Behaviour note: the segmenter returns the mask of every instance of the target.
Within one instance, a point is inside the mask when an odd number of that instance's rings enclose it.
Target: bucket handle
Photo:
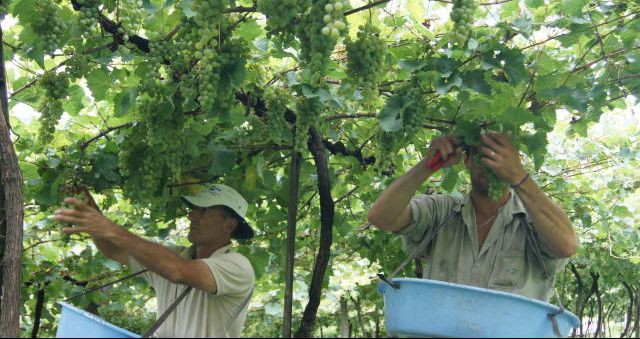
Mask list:
[[[377,276],[384,282],[393,288],[397,290],[400,289],[400,285],[391,281],[386,278],[384,274],[380,273],[378,273]]]
[[[565,311],[563,307],[561,307],[556,311],[552,313],[548,313],[548,317],[549,317],[552,323],[554,334],[558,337],[562,337],[556,317],[561,314]]]
[[[556,312],[548,313],[548,317],[549,317],[552,323],[554,334],[558,337],[562,337],[557,320],[557,316],[562,314],[566,311],[565,310],[564,306],[558,293],[555,290],[555,294],[559,304],[559,308]]]

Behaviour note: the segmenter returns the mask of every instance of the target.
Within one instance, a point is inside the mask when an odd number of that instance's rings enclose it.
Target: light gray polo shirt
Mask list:
[[[424,262],[423,278],[504,291],[546,301],[550,300],[556,275],[567,263],[568,259],[556,258],[550,255],[546,245],[542,242],[534,231],[534,237],[540,247],[543,260],[550,275],[546,278],[540,261],[526,239],[528,226],[522,224],[522,218],[533,228],[532,222],[522,202],[514,191],[510,189],[510,197],[497,216],[486,238],[482,248],[478,248],[478,238],[474,207],[470,195],[460,198],[444,195],[417,195],[410,202],[412,220],[410,225],[398,233],[402,235],[408,253],[412,252],[429,231],[437,227],[451,213],[455,213],[433,241],[419,256]]]
[[[200,337],[231,338],[240,337],[247,315],[249,303],[243,305],[252,290],[254,282],[254,271],[248,259],[242,255],[232,250],[229,245],[216,250],[209,258],[200,259],[208,265],[215,278],[217,286],[217,293],[213,294],[197,289],[192,289],[156,332],[155,336],[160,337],[191,338]],[[188,286],[173,283],[157,274],[149,271],[142,275],[155,290],[157,299],[159,317]],[[191,258],[193,249],[183,247],[177,247],[172,249],[185,258]],[[145,268],[141,263],[129,255],[129,263],[134,272]],[[232,321],[233,317],[239,310],[238,316]]]

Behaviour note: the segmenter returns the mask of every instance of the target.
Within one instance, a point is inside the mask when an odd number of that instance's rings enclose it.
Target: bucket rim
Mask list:
[[[560,311],[560,307],[544,301],[512,293],[484,288],[453,283],[430,279],[410,278],[394,278],[389,281],[401,284],[402,282],[415,283],[420,283],[430,285],[437,285],[455,290],[464,290],[479,293],[494,295],[501,298],[512,299],[518,300],[538,305],[552,312],[556,312]],[[562,313],[558,314],[559,317],[564,315],[575,329],[580,326],[579,318],[568,310],[564,309]],[[378,286],[380,293],[384,294],[385,290],[395,290],[385,282],[381,281]]]
[[[133,338],[140,338],[141,336],[137,334],[115,325],[111,323],[96,315],[86,311],[67,303],[62,301],[58,301],[57,304],[67,309],[83,316],[89,319],[107,327],[111,329]]]

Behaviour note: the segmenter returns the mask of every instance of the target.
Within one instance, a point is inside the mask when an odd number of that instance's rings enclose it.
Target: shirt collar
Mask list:
[[[511,194],[509,199],[507,203],[507,204],[511,205],[509,207],[511,210],[513,215],[519,214],[523,214],[528,217],[528,214],[524,205],[514,189],[510,189]]]
[[[231,249],[231,243],[228,244],[214,251],[208,258],[212,258],[224,254],[228,253]],[[182,255],[193,259],[195,256],[195,246],[191,246],[187,248],[186,249],[186,253]]]
[[[231,243],[228,244],[220,248],[213,252],[210,256],[210,258],[222,255],[228,253],[231,249]]]
[[[505,204],[504,209],[511,211],[512,215],[523,214],[528,217],[528,214],[524,205],[513,189],[509,189],[510,193],[510,197]],[[471,197],[470,192],[464,196],[461,203],[457,204],[453,207],[453,211],[457,213],[469,212],[472,205]]]

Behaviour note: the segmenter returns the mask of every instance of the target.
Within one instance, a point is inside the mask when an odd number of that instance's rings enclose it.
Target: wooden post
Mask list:
[[[297,214],[299,187],[299,176],[301,164],[301,154],[293,150],[292,161],[289,174],[289,195],[288,208],[287,229],[286,252],[285,275],[285,296],[283,318],[283,338],[291,338],[292,322],[293,289],[294,275],[294,267],[295,245]]]
[[[7,90],[5,76],[4,61],[0,65],[0,88],[0,102],[0,141],[0,156],[1,194],[4,199],[3,204],[0,208],[4,213],[4,217],[0,222],[5,224],[6,230],[6,237],[0,241],[4,241],[4,246],[2,286],[2,300],[0,320],[0,337],[18,337],[20,333],[19,326],[20,292],[22,243],[23,213],[22,178],[16,154],[11,140],[6,101]],[[0,43],[0,60],[4,60],[3,50]],[[0,27],[0,40],[2,40],[2,31]]]
[[[340,322],[339,326],[340,330],[340,338],[350,338],[350,328],[348,310],[348,301],[345,295],[340,297]]]

